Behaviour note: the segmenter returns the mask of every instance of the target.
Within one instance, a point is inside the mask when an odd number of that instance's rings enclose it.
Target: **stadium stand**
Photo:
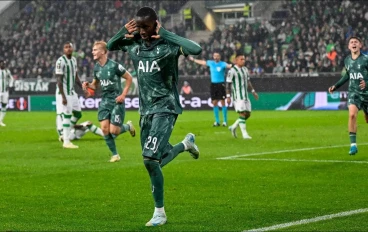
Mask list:
[[[68,1],[60,0],[56,1],[36,0],[29,3],[4,26],[2,30],[8,33],[1,33],[0,46],[1,57],[5,57],[8,62],[8,66],[16,79],[28,78],[44,78],[49,79],[53,77],[54,66],[56,61],[55,59],[62,54],[62,43],[66,41],[72,41],[76,47],[74,56],[78,58],[79,73],[81,78],[92,77],[91,73],[94,63],[92,59],[91,52],[92,45],[95,40],[107,40],[132,18],[137,10],[144,5],[159,9],[159,1],[123,1],[119,0],[113,1]],[[112,53],[110,58],[121,61],[128,69],[133,72],[132,64],[123,53]],[[179,9],[181,5],[174,2],[168,2],[161,7],[166,7],[168,12],[172,12]]]
[[[237,52],[247,54],[247,67],[252,72],[257,70],[267,74],[333,72],[341,70],[344,58],[347,53],[346,39],[353,34],[364,38],[368,29],[366,23],[368,19],[368,1],[333,0],[323,1],[306,0],[300,1],[293,0],[291,1],[283,1],[281,12],[290,12],[277,15],[277,20],[259,20],[250,25],[245,21],[232,25],[228,25],[223,29],[214,31],[209,41],[200,43],[204,49],[199,59],[211,59],[212,51],[219,50],[223,51],[222,57],[224,61],[231,62]],[[183,74],[195,75],[208,72],[205,67],[199,67],[188,62],[184,66]],[[365,54],[368,50],[367,39],[362,50]],[[273,29],[272,33],[266,24],[272,24]]]
[[[340,71],[346,51],[346,39],[352,35],[358,35],[364,38],[368,29],[366,22],[368,18],[368,2],[364,1],[334,0],[320,1],[309,0],[301,1],[283,1],[282,7],[279,12],[290,12],[286,14],[277,14],[277,20],[257,20],[251,25],[244,20],[232,25],[223,25],[215,30],[210,37],[209,41],[198,41],[203,48],[203,53],[197,58],[210,59],[214,50],[222,50],[222,59],[230,63],[238,51],[247,55],[247,66],[252,73],[257,72],[261,77],[264,73],[268,74],[328,72]],[[76,48],[74,56],[78,57],[79,72],[81,79],[91,77],[91,71],[94,63],[91,56],[91,47],[95,40],[107,40],[126,23],[141,6],[147,5],[157,9],[161,9],[162,21],[167,20],[166,15],[177,12],[188,1],[168,1],[160,5],[159,1],[97,1],[69,1],[59,0],[55,1],[35,0],[28,4],[17,14],[3,26],[0,41],[1,56],[8,61],[8,65],[15,78],[44,78],[49,79],[53,77],[55,58],[61,54],[61,44],[68,39],[73,42]],[[208,69],[189,62],[181,62],[180,71],[182,75],[200,76],[208,74]],[[117,60],[124,64],[126,68],[134,74],[132,63],[124,53],[112,53],[111,58]],[[184,24],[177,24],[171,30],[180,35],[185,35]],[[368,52],[367,40],[362,52]]]

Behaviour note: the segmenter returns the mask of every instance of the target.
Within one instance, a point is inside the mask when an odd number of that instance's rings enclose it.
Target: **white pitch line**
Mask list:
[[[334,148],[345,147],[349,145],[335,145],[333,146],[315,147],[306,148],[294,149],[286,150],[282,150],[266,152],[254,153],[239,155],[223,157],[215,158],[222,160],[233,159],[241,157],[257,156],[264,155],[272,154],[287,153],[294,152],[307,151],[325,149],[329,149]],[[368,145],[368,143],[362,143],[360,144],[357,145],[360,146]]]
[[[276,225],[268,227],[259,228],[257,229],[245,230],[242,232],[249,232],[268,231],[280,229],[289,227],[299,225],[307,224],[315,222],[328,220],[339,217],[344,217],[356,214],[359,214],[368,212],[368,208],[361,208],[363,209],[359,209],[350,211],[341,212],[339,213],[326,215],[308,219],[305,219],[297,221],[286,223]]]
[[[359,161],[351,160],[353,161],[343,160],[317,160],[299,159],[285,159],[267,158],[233,158],[237,160],[241,160],[260,161],[271,161],[290,162],[312,162],[331,163],[352,163],[367,164],[368,162],[368,161]]]

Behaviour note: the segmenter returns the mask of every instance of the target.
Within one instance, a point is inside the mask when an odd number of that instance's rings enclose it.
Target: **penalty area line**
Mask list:
[[[282,150],[266,152],[253,153],[240,155],[231,156],[223,157],[216,158],[216,159],[223,160],[229,160],[238,158],[243,157],[256,156],[273,154],[286,153],[296,152],[307,151],[315,150],[328,149],[335,148],[346,147],[350,145],[334,145],[332,146],[314,147],[306,148],[294,149],[286,150]],[[357,145],[360,146],[368,145],[368,143],[362,143],[360,144]]]
[[[342,212],[339,213],[326,215],[313,218],[290,222],[276,225],[273,226],[260,228],[248,230],[244,230],[243,232],[250,232],[269,231],[274,230],[281,229],[293,226],[307,224],[322,221],[333,219],[333,218],[344,217],[357,214],[366,213],[368,212],[368,208],[364,208],[360,209]]]

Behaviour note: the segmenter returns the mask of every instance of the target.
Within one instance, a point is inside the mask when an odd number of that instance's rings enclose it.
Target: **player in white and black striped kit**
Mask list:
[[[57,80],[56,99],[57,123],[57,128],[60,137],[62,131],[63,145],[64,148],[77,148],[79,147],[71,143],[69,138],[71,129],[82,116],[81,109],[77,93],[76,93],[74,88],[76,83],[82,89],[82,84],[78,76],[77,71],[77,64],[76,59],[72,57],[73,49],[73,44],[70,42],[65,42],[63,46],[63,51],[64,55],[58,58],[56,63],[55,72]]]
[[[252,139],[249,135],[246,130],[246,120],[250,117],[251,113],[251,103],[248,94],[248,89],[250,89],[252,93],[256,100],[258,100],[258,95],[255,91],[251,83],[248,70],[245,66],[245,56],[239,53],[236,57],[235,64],[229,71],[227,75],[226,82],[226,93],[227,103],[230,104],[232,96],[235,110],[239,114],[239,118],[229,128],[232,134],[236,138],[237,136],[236,129],[239,125],[244,139]]]
[[[1,105],[0,120],[0,126],[6,126],[3,122],[3,120],[6,114],[7,106],[9,98],[9,87],[13,87],[13,78],[10,71],[6,68],[6,64],[4,60],[0,60],[0,101]]]

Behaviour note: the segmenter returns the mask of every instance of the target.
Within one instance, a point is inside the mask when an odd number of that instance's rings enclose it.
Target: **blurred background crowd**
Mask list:
[[[307,0],[290,0],[283,1],[282,8],[287,9],[290,15],[286,19],[277,21],[257,20],[252,24],[239,20],[236,24],[219,26],[211,35],[209,41],[196,41],[204,48],[202,53],[197,59],[212,59],[212,53],[219,50],[222,55],[222,60],[231,63],[237,53],[244,53],[246,57],[246,65],[252,74],[261,76],[268,73],[280,74],[293,73],[340,72],[343,66],[343,60],[348,53],[346,41],[349,36],[356,35],[362,37],[364,42],[363,53],[368,52],[368,43],[364,38],[367,34],[368,8],[368,1],[330,0],[323,1]],[[6,59],[10,70],[16,79],[35,78],[53,79],[54,68],[56,59],[62,54],[62,44],[66,41],[71,41],[75,46],[74,56],[78,59],[79,75],[82,80],[92,77],[94,63],[91,53],[91,49],[94,41],[99,40],[107,41],[134,16],[135,12],[142,6],[149,6],[157,10],[165,28],[165,18],[167,14],[178,12],[187,1],[124,1],[120,0],[110,1],[100,1],[96,0],[86,1],[73,1],[57,0],[53,1],[39,0],[34,0],[27,5],[1,28],[0,41],[1,57]],[[191,62],[180,62],[180,74],[193,76],[208,75],[209,71],[207,67],[201,67]],[[121,63],[134,75],[133,66],[127,55],[122,52],[111,52],[109,57]],[[171,31],[182,36],[186,35],[186,27],[182,24],[176,24]]]

